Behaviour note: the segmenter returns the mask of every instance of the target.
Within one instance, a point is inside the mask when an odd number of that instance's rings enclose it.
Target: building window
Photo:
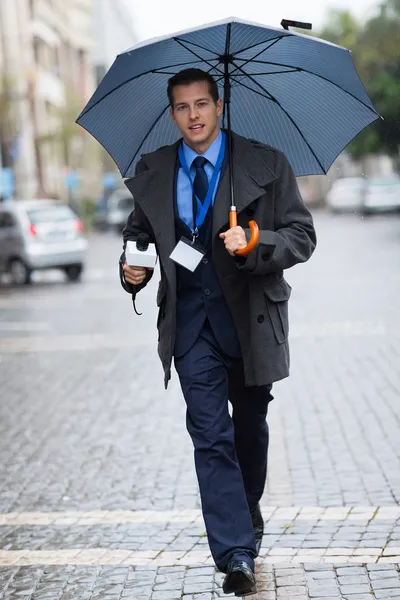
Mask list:
[[[39,39],[35,37],[33,41],[33,47],[35,63],[38,65],[40,64],[40,43]]]
[[[59,47],[55,47],[53,50],[53,72],[57,77],[61,77],[60,53]]]
[[[85,54],[84,50],[80,49],[77,54],[78,62],[78,90],[83,98],[85,94],[86,74]]]

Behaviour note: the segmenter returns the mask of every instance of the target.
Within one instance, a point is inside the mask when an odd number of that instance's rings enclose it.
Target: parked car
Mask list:
[[[121,189],[123,190],[115,190],[110,196],[108,200],[106,222],[109,229],[113,229],[119,234],[125,226],[129,215],[132,211],[134,207],[134,201],[132,196],[128,190]]]
[[[83,270],[87,252],[88,242],[84,236],[82,223],[75,213],[65,204],[58,200],[45,200],[15,201],[0,205],[0,273],[8,272],[15,284],[30,284],[32,272],[39,269],[52,269],[57,268],[63,270],[70,281],[76,281],[80,279]]]
[[[108,201],[110,196],[113,192],[110,190],[106,190],[98,199],[96,203],[95,212],[93,218],[93,225],[96,230],[103,231],[107,230],[108,226],[107,220],[108,208]]]
[[[361,209],[363,202],[363,197],[366,185],[366,179],[362,177],[344,177],[336,180],[333,184],[326,197],[326,201],[329,208],[334,212],[340,212],[357,211]]]
[[[96,210],[93,223],[95,228],[103,231],[112,229],[116,231],[120,234],[126,223],[128,217],[134,207],[134,201],[132,196],[127,189],[118,189],[111,192],[112,193],[107,192],[103,197],[99,199],[96,206]]]
[[[377,212],[395,211],[400,210],[400,176],[394,174],[390,175],[369,178],[367,185],[363,199],[362,210],[363,214],[369,214]]]

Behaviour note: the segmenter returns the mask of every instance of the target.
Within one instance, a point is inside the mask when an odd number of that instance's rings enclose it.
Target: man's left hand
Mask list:
[[[236,226],[223,233],[220,234],[219,237],[224,240],[225,247],[231,256],[234,256],[236,251],[240,249],[245,247],[248,243],[245,232],[242,227]]]

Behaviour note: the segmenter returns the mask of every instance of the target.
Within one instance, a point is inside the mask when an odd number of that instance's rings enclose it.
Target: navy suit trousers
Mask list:
[[[230,560],[245,560],[253,569],[256,552],[254,533],[249,509],[255,506],[261,498],[265,486],[269,435],[266,418],[272,386],[245,387],[242,359],[229,357],[221,349],[207,320],[195,343],[185,355],[175,358],[175,365],[187,406],[187,428],[194,444],[195,464],[199,484],[203,513],[211,552],[218,568],[225,573]],[[232,405],[232,418],[228,406],[228,399]]]

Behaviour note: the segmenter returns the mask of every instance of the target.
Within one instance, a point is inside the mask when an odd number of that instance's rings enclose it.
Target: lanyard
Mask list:
[[[222,132],[221,146],[211,179],[209,183],[208,191],[203,203],[194,194],[193,187],[193,183],[187,163],[183,152],[182,143],[179,147],[178,153],[181,166],[189,180],[191,185],[193,195],[195,196],[197,205],[197,214],[194,216],[192,233],[194,242],[199,233],[199,229],[203,224],[212,202],[217,182],[218,176],[220,172],[224,158],[225,152],[225,133]]]

